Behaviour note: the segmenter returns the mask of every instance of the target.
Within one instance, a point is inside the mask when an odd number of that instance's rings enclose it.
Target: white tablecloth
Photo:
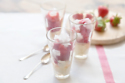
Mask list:
[[[99,56],[96,49],[94,45],[91,46],[89,52],[89,57],[85,60],[78,60],[74,58],[73,63],[71,69],[70,77],[68,79],[64,80],[59,80],[54,77],[53,67],[51,63],[47,65],[40,65],[33,75],[27,80],[23,80],[23,77],[27,74],[28,74],[30,70],[32,70],[35,65],[39,62],[41,58],[44,53],[40,52],[36,55],[29,58],[23,61],[19,61],[19,57],[20,58],[29,54],[37,50],[42,48],[46,41],[45,33],[46,35],[46,33],[43,21],[42,15],[40,14],[18,13],[0,13],[0,83],[106,83],[100,61],[99,60]],[[117,83],[125,83],[125,50],[124,52],[125,47],[125,43],[124,41],[117,44],[108,46],[104,46],[104,48],[109,65],[112,72],[114,81]],[[67,15],[66,14],[65,19],[65,21],[67,19]],[[65,24],[66,21],[63,23]]]

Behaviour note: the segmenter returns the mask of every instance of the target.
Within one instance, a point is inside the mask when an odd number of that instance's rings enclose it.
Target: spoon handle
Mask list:
[[[34,55],[38,52],[43,50],[45,52],[49,52],[48,45],[46,44],[43,48],[36,51],[26,56],[19,59],[21,61],[22,61]]]
[[[33,69],[33,70],[28,73],[30,74],[27,74],[24,78],[24,80],[26,80],[32,75],[34,71],[42,62],[39,62]]]
[[[26,56],[19,59],[21,61],[22,61],[32,56],[38,52],[42,50],[40,49]]]

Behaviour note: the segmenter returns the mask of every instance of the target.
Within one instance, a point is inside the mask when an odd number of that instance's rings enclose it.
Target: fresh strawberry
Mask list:
[[[75,20],[77,19],[81,20],[79,19],[83,19],[83,14],[81,13],[76,13],[78,14],[74,14],[73,17]]]
[[[107,15],[109,11],[107,7],[105,6],[99,6],[98,9],[98,15],[102,17],[103,18]]]
[[[118,26],[119,23],[120,25],[120,21],[121,17],[117,16],[117,13],[116,16],[112,16],[110,19],[110,24],[113,26]]]
[[[105,22],[102,18],[103,17],[98,17],[96,22],[95,29],[97,31],[104,31],[106,27],[106,23]]]

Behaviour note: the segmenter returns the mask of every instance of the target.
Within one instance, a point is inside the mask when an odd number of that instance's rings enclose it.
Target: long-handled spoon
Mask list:
[[[49,48],[48,45],[46,45],[42,48],[44,49],[40,49],[30,54],[19,59],[21,61],[22,61],[34,55],[40,51],[49,52]]]
[[[30,71],[30,73],[25,76],[24,79],[25,80],[26,80],[32,75],[34,71],[38,66],[39,65],[42,63],[43,64],[47,64],[50,60],[50,53],[45,54],[41,59],[41,62],[40,62],[34,67],[32,71]]]

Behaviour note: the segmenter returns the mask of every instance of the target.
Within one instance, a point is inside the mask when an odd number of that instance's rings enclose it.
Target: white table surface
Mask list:
[[[29,54],[37,50],[42,48],[46,41],[45,33],[46,33],[43,21],[42,15],[38,13],[34,14],[26,13],[0,13],[0,83],[106,83],[104,77],[98,54],[96,49],[94,45],[90,47],[88,59],[84,60],[78,60],[74,58],[73,63],[71,69],[70,77],[68,79],[64,80],[59,80],[54,77],[53,67],[51,63],[47,65],[41,65],[35,72],[28,80],[23,80],[23,77],[27,74],[28,74],[30,70],[32,70],[35,65],[40,61],[40,59],[44,53],[40,51],[37,55],[30,57],[30,58],[23,61],[19,61],[19,57],[20,58]],[[104,46],[104,48],[110,68],[112,72],[114,80],[117,83],[125,83],[125,41],[124,41],[117,44],[108,46]],[[67,19],[67,15],[66,14],[65,20]],[[66,20],[64,23],[65,24]]]

